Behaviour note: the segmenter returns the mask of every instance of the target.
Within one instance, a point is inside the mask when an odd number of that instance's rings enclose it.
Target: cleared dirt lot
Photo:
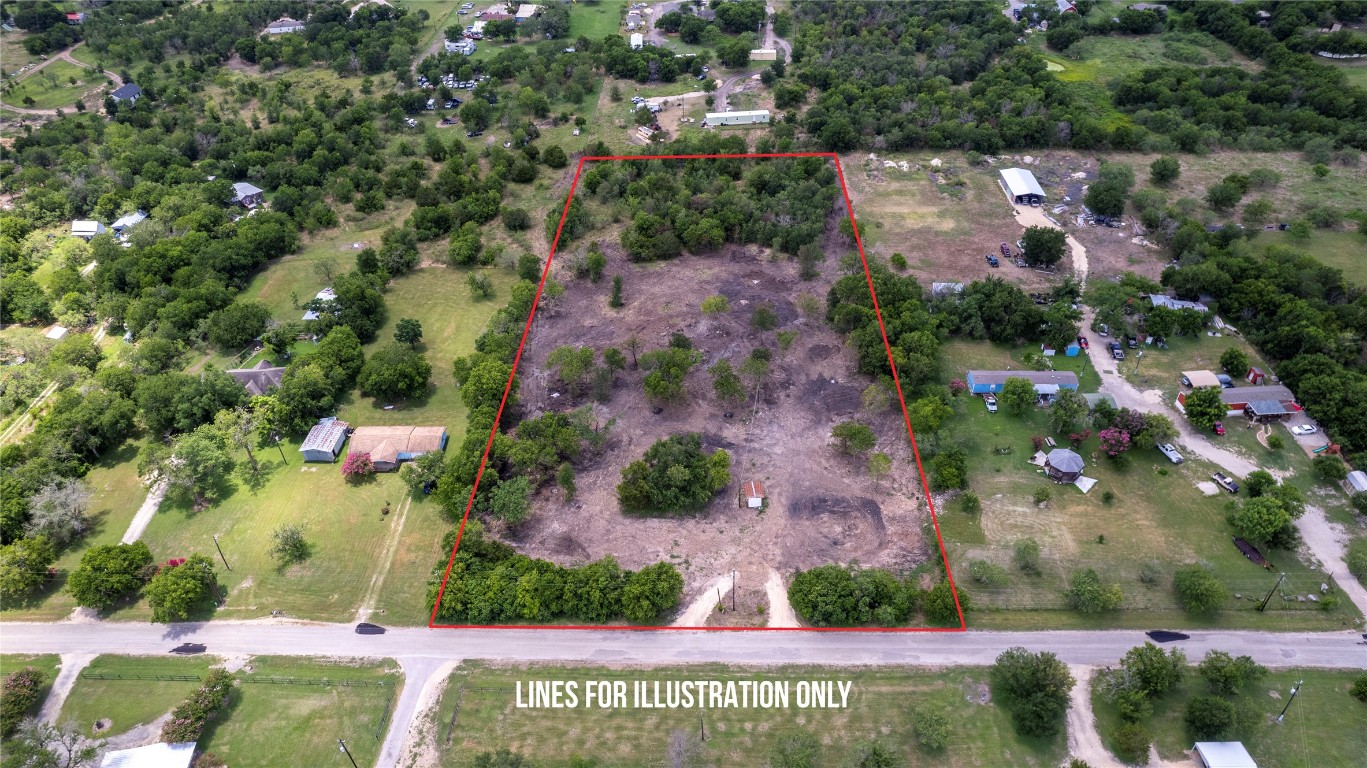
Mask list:
[[[692,599],[703,585],[736,568],[741,591],[762,589],[772,566],[789,578],[794,570],[835,562],[908,569],[939,553],[921,539],[925,515],[919,479],[898,407],[873,414],[862,409],[861,392],[871,381],[856,372],[854,358],[823,319],[825,293],[838,275],[837,258],[828,258],[818,279],[803,283],[792,260],[771,260],[766,249],[730,246],[714,257],[685,256],[667,263],[633,265],[615,244],[607,246],[607,276],[597,285],[560,274],[567,292],[535,321],[519,371],[525,416],[574,409],[592,401],[571,398],[545,364],[550,352],[561,345],[627,348],[627,338],[638,336],[642,351],[665,346],[674,330],[688,335],[703,361],[688,374],[685,401],[656,413],[641,388],[644,372],[631,368],[619,373],[609,402],[592,405],[599,424],[615,419],[604,452],[576,465],[578,494],[567,504],[560,489],[550,488],[537,495],[529,520],[507,538],[523,553],[574,565],[612,553],[625,568],[637,568],[663,559],[677,564],[686,579],[685,601]],[[732,481],[701,514],[678,518],[648,518],[623,515],[615,493],[622,469],[658,439],[683,432],[700,432],[706,450],[724,448],[732,454]],[[735,368],[758,345],[772,349],[775,358],[760,395],[739,406],[725,406],[715,397],[706,367],[727,358]],[[832,425],[856,416],[876,430],[879,449],[893,457],[893,472],[876,484],[861,459],[843,457],[829,444]],[[749,479],[764,483],[769,497],[764,511],[738,507],[738,486]],[[748,325],[755,306],[770,304],[779,320],[777,329],[759,332]],[[729,297],[730,312],[704,317],[700,302],[714,293]],[[611,275],[623,274],[625,307],[608,309]],[[787,330],[800,334],[787,352],[779,352],[775,333]],[[803,292],[820,300],[818,314],[808,317],[799,308]]]

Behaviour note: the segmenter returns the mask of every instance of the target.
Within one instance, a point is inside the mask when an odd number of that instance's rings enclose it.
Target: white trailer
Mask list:
[[[715,113],[707,113],[704,122],[704,126],[737,125],[745,125],[768,124],[770,120],[770,114],[768,110],[754,110],[750,111],[739,111]]]

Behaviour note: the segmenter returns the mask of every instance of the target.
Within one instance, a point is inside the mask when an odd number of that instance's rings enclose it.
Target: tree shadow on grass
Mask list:
[[[253,472],[250,462],[239,463],[236,473],[243,486],[247,488],[253,496],[257,495],[275,476],[287,463],[278,458],[273,460],[264,457],[258,456],[257,465],[257,471]]]

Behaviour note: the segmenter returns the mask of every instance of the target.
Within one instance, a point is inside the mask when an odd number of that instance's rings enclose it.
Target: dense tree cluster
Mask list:
[[[617,487],[618,497],[625,511],[637,513],[670,515],[699,510],[730,482],[730,454],[720,448],[708,454],[703,451],[700,434],[688,433],[659,440],[646,451],[642,459],[633,462],[621,471],[622,481]]]
[[[807,622],[817,627],[866,625],[893,626],[905,625],[923,597],[914,580],[903,580],[887,570],[850,568],[834,565],[828,565],[798,572],[788,590],[789,599],[797,613]]]
[[[1032,653],[1023,648],[1011,648],[999,655],[992,668],[991,677],[994,694],[1011,713],[1016,730],[1023,735],[1042,737],[1055,735],[1062,725],[1067,711],[1070,691],[1075,683],[1066,666],[1054,654],[1046,652]]]
[[[488,537],[479,521],[470,521],[465,528],[437,614],[437,621],[465,624],[541,623],[564,618],[598,624],[623,620],[640,625],[659,623],[676,606],[682,594],[683,578],[671,564],[661,562],[634,572],[622,569],[611,556],[580,567],[568,568],[515,553],[511,547]],[[435,603],[440,579],[429,587],[429,606]],[[446,551],[454,546],[454,530],[442,545]]]

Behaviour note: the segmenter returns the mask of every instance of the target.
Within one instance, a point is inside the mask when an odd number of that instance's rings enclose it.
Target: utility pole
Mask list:
[[[278,433],[272,434],[272,436],[282,458],[282,462],[287,464],[287,460],[283,452],[283,448],[281,447],[280,436]]]
[[[1295,697],[1303,684],[1304,680],[1299,680],[1296,685],[1291,691],[1290,696],[1286,704],[1276,720],[1279,724],[1282,723],[1284,716],[1294,700]]]
[[[219,544],[218,536],[216,533],[213,538],[216,548],[227,570],[231,572],[232,570]]]
[[[1260,604],[1257,610],[1261,612],[1264,611],[1273,594],[1280,585],[1284,579],[1286,574],[1285,573],[1281,573],[1277,581],[1261,603]]]
[[[339,738],[338,741],[340,751],[348,757],[354,768],[359,768],[354,758],[350,753],[343,740]]]

